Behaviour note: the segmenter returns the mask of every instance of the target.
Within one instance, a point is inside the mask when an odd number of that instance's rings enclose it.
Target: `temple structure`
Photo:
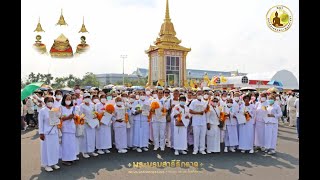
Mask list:
[[[159,36],[154,43],[154,45],[150,45],[149,49],[145,51],[149,58],[149,68],[148,81],[147,86],[159,85],[162,86],[176,86],[183,87],[189,83],[187,83],[186,60],[187,55],[192,49],[180,45],[181,41],[177,38],[173,23],[171,21],[169,13],[169,5],[168,0],[166,0],[166,5],[165,18],[160,30]]]

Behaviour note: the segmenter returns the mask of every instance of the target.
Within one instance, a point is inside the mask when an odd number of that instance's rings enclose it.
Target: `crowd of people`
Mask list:
[[[57,165],[60,158],[64,165],[72,165],[74,161],[79,160],[79,154],[86,158],[110,153],[113,144],[119,153],[127,153],[129,149],[142,153],[150,149],[163,151],[167,148],[172,148],[175,155],[188,154],[188,150],[193,148],[192,154],[206,154],[224,152],[230,152],[253,153],[261,151],[271,155],[276,153],[278,124],[281,120],[286,124],[289,118],[289,126],[296,126],[299,132],[299,96],[293,93],[259,92],[245,93],[238,91],[215,91],[203,90],[191,91],[187,90],[149,89],[132,91],[114,91],[106,92],[97,90],[83,91],[77,85],[72,93],[64,93],[60,90],[50,91],[46,93],[38,92],[21,102],[21,113],[22,121],[27,123],[22,125],[24,130],[33,122],[32,126],[38,127],[41,141],[41,165],[48,172],[61,168]],[[59,111],[60,124],[51,125],[52,118],[51,111]]]

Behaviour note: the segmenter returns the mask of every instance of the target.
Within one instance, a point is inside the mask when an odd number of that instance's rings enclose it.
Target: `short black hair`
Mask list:
[[[51,91],[49,91],[48,94],[52,96],[53,96],[53,92]]]
[[[183,101],[182,100],[186,101],[186,97],[183,95],[182,94],[179,98],[179,101]]]
[[[62,106],[66,106],[65,100],[67,96],[70,96],[72,98],[71,94],[68,94],[68,93],[64,95],[62,99],[61,104]],[[73,106],[73,102],[71,99],[71,104],[68,106]]]
[[[97,95],[92,95],[92,96],[91,100],[92,99],[96,97],[99,99],[99,96]]]
[[[54,98],[51,96],[47,96],[44,98],[44,102],[47,103],[49,99],[52,99],[54,103]]]
[[[61,90],[59,89],[57,89],[54,94],[55,96],[59,91],[62,95],[63,94]]]
[[[252,96],[247,95],[246,94],[243,98],[244,101],[247,97],[250,101],[251,97]]]

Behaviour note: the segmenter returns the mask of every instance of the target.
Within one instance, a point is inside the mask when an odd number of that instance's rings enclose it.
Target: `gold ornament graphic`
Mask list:
[[[276,32],[284,32],[288,30],[292,25],[292,14],[290,10],[285,6],[281,5],[276,5],[278,6],[275,6],[270,9],[269,10],[266,16],[267,22],[268,27],[273,31]]]

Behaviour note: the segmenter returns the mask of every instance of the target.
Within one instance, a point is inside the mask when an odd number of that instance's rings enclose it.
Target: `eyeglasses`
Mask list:
[[[169,94],[171,92],[165,92],[163,93]]]

